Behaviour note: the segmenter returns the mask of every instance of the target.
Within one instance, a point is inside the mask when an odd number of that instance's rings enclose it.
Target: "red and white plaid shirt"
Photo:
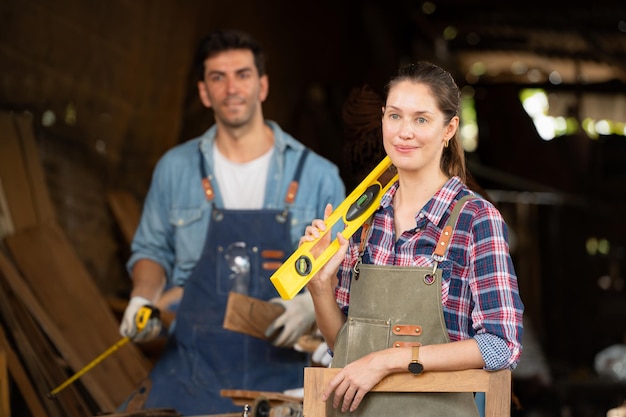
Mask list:
[[[507,227],[499,211],[487,200],[477,196],[465,204],[461,211],[444,260],[438,264],[442,271],[442,298],[445,321],[451,341],[474,338],[477,342],[486,364],[485,369],[514,369],[519,361],[522,348],[521,341],[523,329],[522,319],[524,307],[519,294],[517,279],[509,252]],[[467,194],[473,194],[458,177],[452,177],[423,208],[416,213],[416,227],[406,231],[396,240],[394,226],[393,197],[398,188],[398,183],[394,184],[381,199],[380,207],[374,214],[369,238],[362,260],[365,264],[432,267],[434,263],[432,256],[442,230],[450,215],[455,202]],[[357,262],[362,230],[358,230],[351,238],[349,250],[338,272],[339,281],[335,294],[339,306],[347,315],[350,298],[349,290],[354,266]]]

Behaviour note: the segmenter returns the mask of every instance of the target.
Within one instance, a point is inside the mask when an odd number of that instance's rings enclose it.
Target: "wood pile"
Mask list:
[[[26,113],[0,112],[0,292],[0,417],[11,414],[7,398],[21,397],[32,417],[81,417],[111,413],[125,400],[147,375],[151,364],[135,344],[127,343],[58,394],[54,400],[47,397],[49,393],[119,340],[118,320],[57,221],[46,183],[34,136],[31,117]]]

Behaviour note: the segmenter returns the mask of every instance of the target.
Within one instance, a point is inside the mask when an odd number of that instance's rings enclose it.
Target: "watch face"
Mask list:
[[[408,367],[409,372],[415,375],[418,375],[422,373],[423,371],[423,367],[421,363],[417,362],[411,362]]]

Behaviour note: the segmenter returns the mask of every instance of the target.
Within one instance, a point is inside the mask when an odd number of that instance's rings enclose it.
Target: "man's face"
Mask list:
[[[266,99],[268,91],[268,80],[266,75],[260,77],[254,62],[254,56],[250,50],[242,49],[236,49],[222,52],[205,60],[205,79],[198,83],[200,97],[204,105],[213,109],[217,121],[223,124],[234,128],[243,126],[250,122],[256,115],[261,114],[261,103]]]

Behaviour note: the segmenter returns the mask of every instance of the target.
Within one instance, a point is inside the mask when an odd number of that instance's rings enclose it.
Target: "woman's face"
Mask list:
[[[440,160],[445,143],[452,138],[458,125],[458,117],[453,118],[449,123],[445,123],[444,116],[428,86],[410,81],[401,81],[393,86],[389,91],[386,104],[383,108],[382,129],[384,147],[392,162],[400,171],[419,171],[440,170]]]

